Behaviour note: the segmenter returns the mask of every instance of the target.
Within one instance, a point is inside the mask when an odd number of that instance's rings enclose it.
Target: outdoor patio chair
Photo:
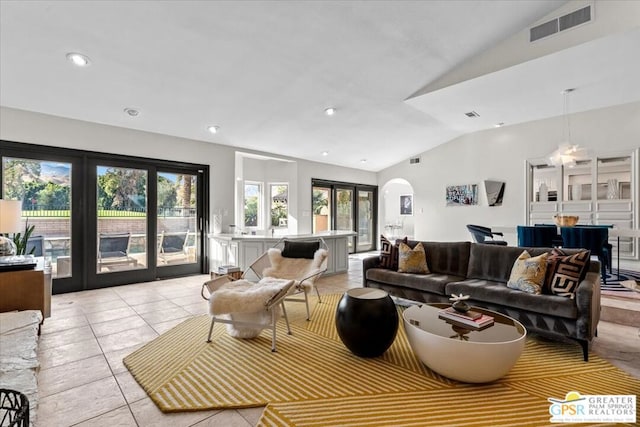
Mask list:
[[[188,235],[188,231],[183,232],[161,233],[159,240],[158,259],[167,265],[171,261],[180,261],[188,259],[187,239]]]
[[[294,284],[294,280],[264,278],[255,283],[243,279],[234,281],[228,276],[222,276],[204,283],[201,290],[201,296],[209,302],[209,312],[212,317],[207,340],[209,344],[215,322],[226,324],[229,335],[238,338],[248,339],[257,337],[264,329],[272,329],[272,352],[277,351],[276,344],[277,321],[280,316],[280,308],[286,321],[287,333],[292,334],[283,301]]]
[[[40,257],[44,256],[45,251],[44,246],[44,236],[31,236],[28,240],[26,245],[25,254],[31,254],[36,257]]]
[[[108,268],[119,265],[137,265],[137,260],[129,256],[131,233],[114,233],[110,234],[106,233],[99,233],[98,252],[98,270],[101,270],[104,266]]]

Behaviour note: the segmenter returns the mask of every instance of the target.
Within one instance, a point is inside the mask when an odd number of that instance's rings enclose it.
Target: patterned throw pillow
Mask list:
[[[398,272],[406,273],[425,274],[431,273],[430,272],[427,265],[425,252],[422,243],[418,243],[413,249],[406,244],[401,242],[399,245],[399,252],[398,257],[399,261],[398,268]]]
[[[379,262],[380,267],[386,269],[391,269],[393,264],[393,249],[394,245],[383,235],[381,235],[381,246]]]
[[[545,279],[545,275],[547,267],[547,262],[548,252],[536,257],[531,257],[529,253],[525,250],[517,259],[514,264],[511,273],[507,286],[512,289],[515,289],[534,294],[541,294],[542,289]]]
[[[551,253],[550,257],[548,258],[547,275],[545,282],[545,291],[552,294],[571,298],[575,298],[575,292],[581,280],[583,279],[587,272],[590,258],[590,251],[586,250],[572,255],[568,255],[560,249],[554,248]]]
[[[398,259],[399,243],[402,242],[406,244],[408,240],[407,236],[401,240],[396,240],[395,244],[390,241],[385,237],[381,234],[381,251],[379,259],[379,267],[396,271],[398,268]]]

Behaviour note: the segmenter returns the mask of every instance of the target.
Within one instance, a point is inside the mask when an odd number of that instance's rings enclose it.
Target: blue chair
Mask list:
[[[608,228],[604,227],[590,227],[576,226],[574,227],[561,227],[561,234],[564,242],[563,246],[567,248],[580,248],[590,250],[591,255],[596,255],[601,264],[601,274],[604,285],[606,283],[606,269],[609,264],[610,256],[608,246]]]
[[[517,226],[518,246],[525,247],[546,247],[548,248],[557,246],[560,238],[557,233],[557,228],[554,226]]]
[[[605,247],[607,249],[608,259],[608,267],[610,274],[612,271],[612,261],[613,245],[606,240]],[[609,229],[613,228],[613,225],[581,225],[581,227],[593,227]],[[608,231],[607,234],[608,236]]]

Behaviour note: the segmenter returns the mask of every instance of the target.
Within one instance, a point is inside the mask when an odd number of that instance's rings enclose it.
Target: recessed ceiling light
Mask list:
[[[330,107],[325,109],[325,114],[329,116],[331,116],[335,114],[336,110],[334,107]]]
[[[328,151],[324,151],[320,154],[322,154],[322,156],[328,156],[329,152]]]
[[[361,159],[360,162],[362,163],[366,163],[367,161],[367,159]]]
[[[497,123],[493,126],[497,128],[504,126],[504,122],[498,122],[500,123]]]
[[[137,117],[140,113],[138,109],[128,107],[124,109],[124,112],[131,117]]]
[[[207,129],[210,133],[214,134],[218,133],[219,129],[219,126],[217,126],[213,125],[215,126],[209,126]]]
[[[85,55],[78,53],[68,53],[66,56],[67,59],[75,65],[81,67],[89,66],[90,62],[89,58]]]

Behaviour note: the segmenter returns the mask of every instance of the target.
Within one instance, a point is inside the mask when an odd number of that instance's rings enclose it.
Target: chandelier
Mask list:
[[[576,160],[584,151],[578,145],[571,142],[571,131],[569,111],[569,94],[576,89],[570,88],[562,91],[563,97],[563,111],[562,140],[557,149],[548,155],[548,164],[555,166],[565,166],[572,167],[576,165]]]

